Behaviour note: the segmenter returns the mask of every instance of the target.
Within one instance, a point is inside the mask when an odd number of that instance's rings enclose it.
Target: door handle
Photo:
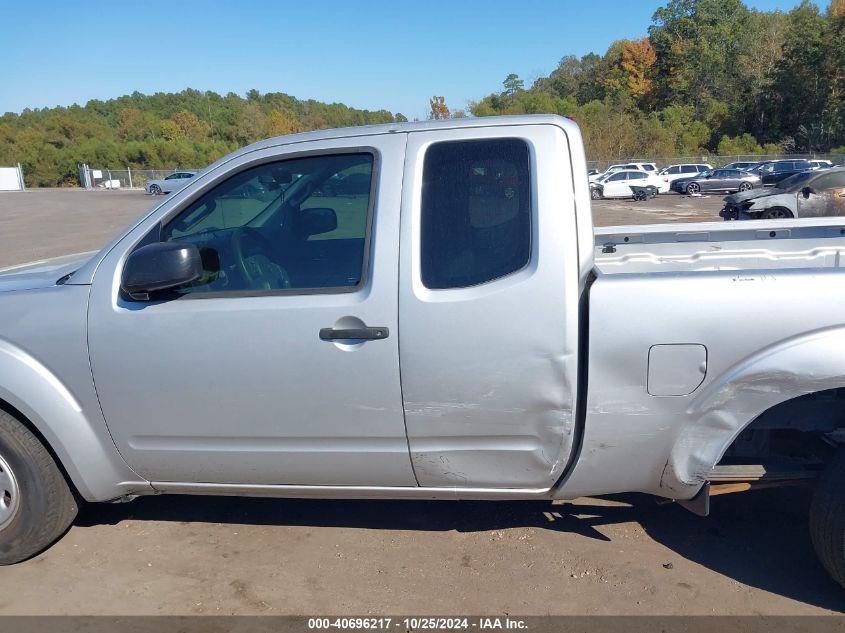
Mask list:
[[[386,327],[364,327],[360,328],[343,329],[327,328],[320,329],[319,334],[320,339],[329,341],[336,340],[375,340],[384,339],[389,336],[389,329]]]

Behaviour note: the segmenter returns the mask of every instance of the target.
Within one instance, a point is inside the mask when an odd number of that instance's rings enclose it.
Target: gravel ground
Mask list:
[[[845,611],[845,592],[828,579],[812,554],[806,524],[808,493],[799,488],[715,497],[710,518],[698,518],[676,506],[659,506],[647,497],[632,495],[559,504],[540,502],[388,502],[283,500],[161,496],[118,505],[85,506],[68,534],[48,551],[25,563],[0,569],[0,614],[626,614],[825,614]],[[0,266],[98,248],[154,201],[139,191],[39,190],[0,195]],[[592,206],[597,225],[718,219],[719,197],[695,199],[666,195],[645,203],[599,201]]]

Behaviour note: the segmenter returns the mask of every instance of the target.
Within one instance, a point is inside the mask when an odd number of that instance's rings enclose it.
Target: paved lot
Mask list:
[[[812,555],[806,525],[808,494],[798,488],[714,497],[712,517],[702,520],[675,506],[658,506],[644,496],[576,500],[575,504],[464,502],[373,502],[169,497],[143,498],[129,504],[87,506],[66,536],[45,553],[25,563],[0,569],[0,613],[151,614],[366,614],[814,614],[845,611],[845,593],[828,579]],[[53,190],[0,195],[0,266],[101,247],[119,229],[153,202],[139,191],[87,192]],[[690,200],[669,194],[649,203],[599,202],[593,207],[599,225],[715,219],[719,198]]]
[[[130,222],[160,200],[136,190],[103,190],[90,192],[77,189],[42,189],[23,192],[0,192],[0,267],[66,254],[99,249]],[[593,202],[594,222],[600,226],[623,224],[643,224],[682,221],[698,221],[719,220],[718,212],[721,208],[721,197],[695,198],[670,194],[645,202],[609,200]]]

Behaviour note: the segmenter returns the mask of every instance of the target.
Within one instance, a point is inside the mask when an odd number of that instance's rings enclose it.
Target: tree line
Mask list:
[[[740,0],[672,0],[655,12],[646,37],[614,42],[603,55],[565,56],[553,72],[534,81],[528,89],[516,74],[507,75],[502,91],[468,104],[473,116],[532,113],[555,113],[573,117],[582,128],[589,159],[609,159],[642,156],[696,156],[715,152],[720,155],[774,153],[845,153],[845,0],[832,0],[825,13],[808,0],[788,12],[751,10]],[[443,118],[449,109],[441,99],[431,113],[432,118]]]
[[[61,186],[78,184],[77,164],[88,163],[93,167],[168,168],[202,167],[239,147],[264,138],[314,129],[372,124],[406,120],[402,114],[394,114],[385,110],[373,111],[355,109],[339,103],[328,104],[313,100],[300,100],[283,93],[260,94],[257,90],[250,90],[244,98],[232,92],[226,95],[189,89],[179,93],[133,94],[105,101],[93,100],[82,106],[28,109],[19,114],[7,113],[0,117],[0,165],[22,164],[27,186]]]
[[[505,78],[502,91],[469,103],[466,110],[451,111],[442,95],[430,100],[430,118],[531,113],[554,113],[573,117],[581,125],[589,159],[779,153],[845,153],[845,0],[832,0],[826,11],[806,0],[789,12],[751,10],[740,0],[670,0],[655,12],[647,34],[640,39],[615,41],[603,55],[565,56],[551,73],[528,85],[514,73]],[[204,166],[236,148],[263,138],[306,130],[408,120],[401,113],[355,109],[339,103],[300,100],[283,93],[262,94],[253,89],[244,96],[187,89],[179,93],[133,94],[105,101],[93,100],[82,106],[30,109],[0,116],[0,165],[22,164],[28,186],[57,186],[77,184],[77,163],[87,163],[94,167],[168,168]]]

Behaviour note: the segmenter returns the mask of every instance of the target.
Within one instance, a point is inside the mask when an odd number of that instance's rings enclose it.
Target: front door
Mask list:
[[[197,178],[162,217],[150,217],[116,246],[98,269],[92,288],[89,328],[92,374],[105,417],[121,454],[138,474],[154,482],[320,485],[415,485],[408,453],[399,379],[397,320],[398,216],[405,135],[397,134],[328,144],[324,142],[252,152]],[[193,284],[149,301],[134,301],[119,291],[119,279],[126,256],[148,240],[191,241],[200,248],[205,274]],[[369,185],[339,192],[337,185],[352,178]],[[366,328],[377,328],[381,335],[368,338]],[[338,331],[357,330],[344,339]]]

